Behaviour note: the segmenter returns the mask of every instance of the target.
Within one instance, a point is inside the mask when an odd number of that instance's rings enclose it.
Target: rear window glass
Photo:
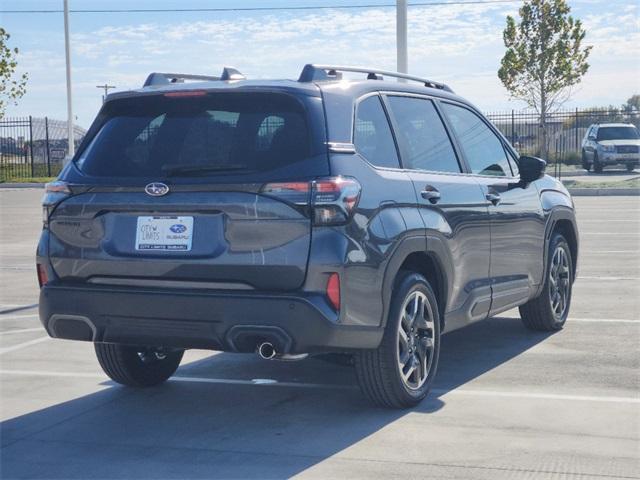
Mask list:
[[[105,120],[97,133],[78,158],[77,165],[83,173],[93,176],[120,177],[162,177],[240,175],[269,172],[285,177],[293,171],[305,171],[301,167],[314,155],[304,106],[294,98],[283,94],[251,93],[218,93],[191,97],[169,97],[156,95],[115,101],[105,111]]]

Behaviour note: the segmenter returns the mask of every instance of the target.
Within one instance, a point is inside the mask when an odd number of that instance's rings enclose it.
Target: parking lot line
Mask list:
[[[0,321],[7,320],[14,320],[32,318],[37,318],[40,316],[37,314],[30,314],[26,315],[10,315],[4,316],[6,315],[0,315]]]
[[[0,331],[0,335],[16,334],[34,332],[39,332],[46,333],[43,327],[39,327],[35,328],[19,329],[4,331]]]
[[[433,389],[432,392],[438,395],[458,395],[492,397],[550,400],[595,402],[606,403],[640,404],[640,397],[603,396],[595,395],[580,395],[517,391],[477,390],[473,389],[457,388],[455,389]],[[266,386],[304,388],[343,389],[352,390],[358,388],[352,385],[321,384],[297,382],[281,382],[271,379],[253,379],[249,380],[214,378],[201,377],[173,376],[168,381],[195,383],[222,384],[257,386]],[[78,378],[87,378],[106,379],[105,375],[79,372],[69,372],[14,370],[0,369],[0,375],[31,376]]]
[[[584,276],[580,275],[576,278],[579,280],[592,280],[615,281],[621,281],[623,280],[636,281],[640,280],[640,277],[623,277],[601,276]]]
[[[1,348],[0,351],[0,355],[15,351],[23,348],[43,342],[48,340],[51,338],[48,336],[42,337],[32,340],[18,344],[9,347]]]

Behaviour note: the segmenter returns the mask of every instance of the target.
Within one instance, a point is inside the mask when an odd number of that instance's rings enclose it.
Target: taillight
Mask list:
[[[348,222],[359,200],[361,187],[357,180],[347,177],[328,177],[309,182],[277,182],[265,184],[261,189],[261,193],[277,198],[297,206],[311,206],[311,215],[315,225],[338,225]]]
[[[308,205],[309,201],[310,188],[311,186],[309,182],[275,182],[266,184],[261,189],[261,193],[269,195],[299,206],[304,205]]]
[[[340,279],[338,273],[332,273],[329,277],[326,288],[326,295],[329,301],[335,310],[338,311],[340,310]]]
[[[45,265],[41,264],[36,264],[37,275],[39,286],[41,287],[47,283],[48,283],[48,276]]]
[[[314,224],[319,225],[333,225],[346,223],[350,218],[358,203],[361,191],[361,187],[358,181],[352,178],[344,177],[332,177],[330,178],[316,180],[313,184],[312,202],[313,208],[313,216]]]
[[[51,213],[57,204],[72,193],[69,184],[63,181],[56,181],[45,184],[45,193],[42,202],[42,208],[43,206],[42,214],[43,226],[47,228],[49,218]]]
[[[165,97],[173,98],[194,97],[199,97],[206,96],[208,92],[199,90],[184,90],[186,91],[181,91],[169,92],[164,94]]]

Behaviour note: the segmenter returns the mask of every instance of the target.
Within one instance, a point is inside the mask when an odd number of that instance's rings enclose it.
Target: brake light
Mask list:
[[[338,273],[332,273],[329,277],[326,288],[326,294],[329,301],[335,310],[338,311],[340,310],[340,281]]]
[[[57,180],[46,184],[45,187],[45,193],[42,202],[42,215],[43,225],[46,229],[48,225],[49,218],[56,205],[65,198],[72,194],[69,183]]]
[[[195,90],[193,91],[183,91],[169,92],[164,94],[165,97],[175,98],[186,97],[199,97],[207,95],[207,91]]]
[[[38,281],[40,287],[48,283],[48,276],[45,265],[41,264],[36,264],[37,275]]]
[[[313,211],[313,217],[315,225],[333,225],[346,223],[350,218],[358,203],[361,191],[361,185],[355,179],[346,177],[330,177],[332,178],[321,179],[314,182],[312,199]]]
[[[311,182],[277,182],[265,184],[259,191],[264,194],[275,197],[298,206],[306,206],[311,205],[312,209],[311,214],[315,225],[338,225],[348,222],[360,198],[361,187],[356,179],[339,176],[319,179]]]
[[[266,184],[261,188],[261,192],[270,196],[276,197],[287,202],[297,205],[308,205],[309,201],[310,186],[310,182],[275,182]]]

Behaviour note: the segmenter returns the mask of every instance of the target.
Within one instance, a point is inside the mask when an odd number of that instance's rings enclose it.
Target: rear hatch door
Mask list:
[[[297,289],[304,283],[311,235],[307,182],[329,173],[324,134],[324,119],[319,96],[295,96],[281,92],[240,92],[192,91],[192,95],[168,96],[164,94],[123,99],[106,104],[72,165],[66,170],[63,179],[71,184],[74,194],[57,206],[49,218],[50,257],[55,273],[65,281],[123,285],[278,290]]]

